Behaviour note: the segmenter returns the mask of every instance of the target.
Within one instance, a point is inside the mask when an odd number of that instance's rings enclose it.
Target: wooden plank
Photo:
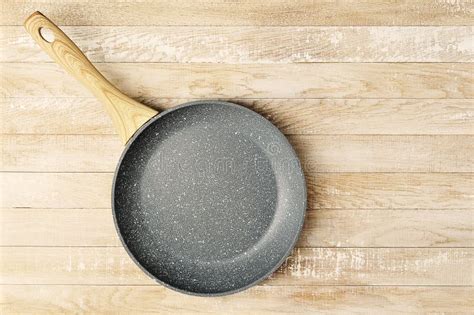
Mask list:
[[[474,285],[474,278],[471,267],[474,262],[474,249],[469,248],[325,248],[297,248],[287,260],[264,284],[271,285]],[[143,273],[133,262],[122,247],[2,247],[3,258],[0,264],[0,278],[3,284],[107,284],[111,285],[124,284],[136,285],[153,284],[153,280]]]
[[[407,248],[394,249],[380,248],[369,249],[355,248],[321,249],[322,248],[304,249],[297,248],[282,266],[268,279],[268,284],[284,285],[289,284],[305,283],[309,285],[322,284],[332,284],[403,285],[472,285],[474,281],[474,274],[471,267],[474,262],[474,249],[468,248],[459,249]]]
[[[332,62],[474,62],[474,26],[428,27],[233,27],[96,27],[63,27],[62,28],[93,62],[164,62],[197,63],[205,62],[218,63],[289,63]],[[44,53],[25,31],[22,26],[0,27],[0,62],[50,62],[51,58]]]
[[[277,287],[269,286],[259,286],[231,296],[217,297],[209,299],[181,294],[160,286],[100,286],[32,285],[26,286],[18,285],[0,286],[3,293],[0,298],[2,302],[0,310],[5,313],[13,314],[26,313],[32,314],[75,313],[107,314],[121,312],[129,314],[157,313],[162,314],[195,314],[204,311],[213,314],[221,314],[224,308],[228,314],[274,314],[278,313],[319,314],[326,314],[413,313],[450,313],[455,309],[457,313],[470,313],[474,306],[474,288],[466,287],[394,287],[322,286],[318,287],[290,286]]]
[[[0,216],[2,219],[2,228],[0,242],[0,246],[122,246],[115,230],[111,209],[27,209],[17,208],[15,209],[0,209]]]
[[[265,116],[286,134],[437,134],[474,134],[474,101],[469,99],[313,99],[224,99],[250,108]],[[0,115],[3,119],[0,129],[0,133],[15,134],[115,134],[111,121],[101,104],[95,99],[90,97],[78,98],[0,98]],[[194,99],[164,99],[142,98],[139,100],[150,106],[161,111]]]
[[[0,116],[3,122],[0,126],[0,132],[10,134],[116,134],[112,122],[104,108],[96,98],[40,98],[34,97],[32,98],[0,98]]]
[[[289,136],[290,141],[301,159],[304,169],[307,173],[318,172],[474,172],[474,136],[386,136],[366,136],[354,135],[320,136],[309,135],[299,136]]]
[[[306,175],[308,191],[308,203],[310,208],[348,208],[352,209],[369,208],[379,208],[397,209],[418,208],[422,209],[433,208],[439,209],[452,208],[472,208],[474,196],[471,191],[474,186],[474,174],[450,173],[420,173],[416,174],[390,173],[319,173]]]
[[[20,207],[59,208],[106,208],[111,206],[110,198],[113,174],[109,173],[79,173],[75,174],[65,173],[0,173],[0,182],[2,194],[1,207],[5,208]],[[17,188],[22,186],[22,190]]]
[[[115,168],[124,146],[117,135],[90,135],[86,136],[68,135],[51,135],[47,136],[41,135],[30,136],[26,135],[19,136],[5,135],[0,135],[0,142],[2,156],[1,171],[33,171],[37,172],[46,171],[52,172],[56,171],[63,172],[114,172]]]
[[[304,227],[297,246],[302,247],[474,247],[474,212],[470,210],[392,210],[344,210],[308,210],[306,217]]]
[[[358,98],[474,98],[474,78],[471,66],[461,63],[324,63],[288,64],[283,67],[277,64],[253,64],[239,65],[217,64],[135,63],[96,64],[100,71],[127,94],[133,97],[198,98]],[[90,96],[89,92],[56,65],[52,63],[29,64],[23,63],[0,63],[0,70],[4,73],[0,79],[0,95],[8,97],[73,97]]]
[[[344,210],[330,210],[308,211],[306,215],[305,224],[297,246],[302,248],[307,247],[474,247],[474,210],[428,210],[375,210]],[[0,241],[0,246],[121,246],[114,226],[111,209],[1,209],[0,214],[3,224]]]
[[[459,25],[472,24],[473,8],[472,2],[468,0],[447,1],[413,0],[391,1],[387,0],[365,1],[340,0],[336,1],[320,1],[302,0],[289,2],[284,0],[270,1],[207,1],[203,0],[193,1],[178,0],[170,2],[165,0],[132,2],[128,1],[70,1],[66,0],[50,2],[37,0],[26,1],[3,0],[0,20],[3,25],[20,25],[28,15],[37,10],[41,11],[57,23],[63,25]]]
[[[300,158],[306,172],[474,172],[474,136],[465,135],[435,136],[410,136],[330,135],[296,135],[288,137]],[[119,137],[115,135],[0,135],[0,144],[2,156],[0,163],[0,170],[5,171],[66,172],[113,172],[123,149]]]
[[[474,174],[456,173],[311,173],[306,175],[308,191],[308,208],[313,209],[329,208],[334,209],[472,209],[474,196],[472,192],[474,185]],[[0,187],[3,194],[0,207],[7,208],[110,208],[110,195],[113,173],[12,173],[0,173]]]

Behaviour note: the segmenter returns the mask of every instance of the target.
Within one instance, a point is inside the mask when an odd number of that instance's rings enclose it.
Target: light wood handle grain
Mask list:
[[[123,142],[126,143],[135,132],[139,128],[152,117],[156,115],[156,111],[130,98],[121,92],[108,81],[92,64],[82,52],[66,34],[40,12],[35,12],[25,21],[24,25],[27,31],[43,50],[47,52],[52,59],[78,80],[94,94],[105,106]],[[54,39],[49,39],[43,33],[48,30],[54,35]]]

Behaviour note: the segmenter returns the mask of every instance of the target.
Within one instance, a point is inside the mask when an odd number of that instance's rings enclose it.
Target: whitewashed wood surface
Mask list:
[[[474,3],[469,0],[334,1],[312,0],[283,1],[166,0],[120,1],[19,1],[7,0],[0,3],[0,195],[0,312],[5,314],[82,313],[96,314],[143,313],[176,314],[374,313],[473,313],[474,307]],[[309,205],[303,232],[293,253],[278,271],[258,286],[238,294],[210,299],[182,295],[155,284],[135,266],[120,244],[114,228],[110,207],[110,191],[113,172],[122,147],[105,111],[91,95],[56,65],[36,46],[21,26],[26,16],[38,9],[64,28],[105,75],[125,93],[161,111],[187,101],[204,98],[230,100],[263,114],[286,134],[302,160],[308,183]]]

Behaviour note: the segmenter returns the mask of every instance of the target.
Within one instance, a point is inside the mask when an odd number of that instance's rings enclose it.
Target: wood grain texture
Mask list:
[[[98,64],[97,68],[117,87],[131,97],[198,98],[377,98],[474,98],[474,78],[471,67],[461,63],[323,63],[277,65],[275,64],[235,65],[221,64],[115,63],[111,64]],[[0,82],[0,95],[7,97],[72,97],[91,96],[87,91],[54,64],[48,63],[31,64],[17,63],[0,63],[0,69],[3,73]]]
[[[474,186],[474,177],[472,173],[323,173],[313,173],[306,176],[308,191],[308,208],[313,209],[327,208],[332,209],[472,209],[474,196],[471,191]],[[0,182],[3,195],[1,202],[1,208],[110,208],[110,197],[113,173],[0,173]],[[22,187],[21,191],[16,187]]]
[[[404,134],[413,135],[444,134],[474,134],[474,101],[470,99],[305,99],[222,99],[226,101],[231,101],[256,111],[271,121],[283,132],[288,135],[299,134],[338,134],[342,135],[357,134]],[[91,97],[77,98],[55,98],[49,97],[33,98],[0,98],[0,115],[3,119],[0,129],[1,134],[116,134],[108,115],[97,100]],[[139,101],[159,111],[168,109],[188,101],[193,101],[197,99],[170,99],[140,98]]]
[[[410,209],[402,210],[357,210],[343,209],[341,210],[309,210],[306,215],[304,227],[297,246],[301,248],[312,247],[472,247],[474,243],[474,210],[414,210]],[[111,209],[51,209],[18,208],[14,209],[0,209],[0,213],[3,223],[0,241],[0,246],[105,246],[120,247],[121,245],[114,227]]]
[[[262,283],[268,285],[284,286],[291,285],[450,285],[474,285],[474,278],[471,267],[474,262],[474,249],[470,248],[304,248],[296,248],[279,270]],[[107,284],[112,285],[123,284],[134,285],[155,284],[154,280],[150,279],[134,263],[122,247],[1,247],[4,257],[0,262],[0,278],[3,284]]]
[[[35,0],[31,1],[2,0],[0,20],[3,25],[21,25],[23,20],[35,10],[39,10],[61,25],[254,25],[466,25],[472,25],[473,7],[472,1],[466,0],[412,0],[392,1],[388,0],[362,1],[341,0],[337,1],[313,1],[309,0],[287,1],[283,0],[254,2],[250,0],[228,1],[223,0],[213,1],[193,1],[179,0],[170,2],[165,0],[127,1],[116,2],[111,0],[87,2],[64,0],[52,2]]]
[[[0,240],[0,246],[122,246],[115,230],[111,209],[29,209],[17,208],[15,209],[0,209],[0,216],[2,219],[2,228]]]
[[[52,59],[85,87],[100,100],[105,107],[124,145],[128,141],[139,128],[157,113],[154,109],[149,108],[125,95],[109,82],[92,64],[82,52],[68,36],[52,22],[39,12],[35,12],[24,23],[25,28],[33,39]],[[46,40],[41,33],[41,29],[47,29],[53,36],[51,41]]]
[[[458,208],[467,209],[472,208],[474,196],[471,191],[474,186],[474,177],[472,173],[467,174],[457,173],[420,173],[416,174],[390,173],[319,173],[314,175],[310,174],[306,177],[309,195],[309,206],[313,208],[352,208],[377,208],[400,209],[418,208],[423,209],[431,208],[435,209]]]
[[[474,172],[474,136],[465,135],[449,136],[399,136],[323,135],[292,135],[289,139],[301,160],[303,168],[307,173],[318,172]],[[0,135],[0,144],[2,156],[0,162],[0,170],[5,171],[78,172],[113,172],[123,149],[121,142],[115,135]],[[164,158],[163,163],[172,163]]]
[[[297,246],[302,247],[474,247],[474,210],[437,210],[433,209],[425,210],[353,210],[343,209],[341,210],[311,210],[307,212],[304,227]]]
[[[474,30],[473,26],[427,27],[145,27],[112,27],[62,27],[63,31],[75,42],[92,62],[140,62],[219,63],[282,63],[337,62],[474,62]],[[0,62],[50,62],[48,56],[42,53],[21,27],[0,27]]]
[[[291,313],[306,314],[331,314],[335,312],[342,314],[399,313],[452,312],[454,307],[458,313],[470,313],[474,305],[474,290],[469,287],[404,287],[384,286],[380,287],[336,286],[307,287],[303,286],[259,286],[229,297],[217,297],[210,299],[182,295],[160,286],[101,286],[31,285],[27,286],[10,285],[0,287],[2,292],[0,309],[6,313],[24,313],[41,314],[77,312],[95,314],[141,314],[148,313],[171,314],[192,314],[201,313],[222,314],[223,309],[229,314],[287,314]]]
[[[296,248],[283,265],[267,280],[269,285],[303,284],[314,285],[322,284],[335,285],[343,283],[361,285],[412,285],[416,284],[431,285],[472,285],[474,281],[474,275],[471,270],[474,262],[474,249],[470,248],[455,249],[411,248],[388,249],[384,248],[339,248],[335,249],[323,248],[306,248],[302,249]],[[293,282],[293,278],[298,280]]]

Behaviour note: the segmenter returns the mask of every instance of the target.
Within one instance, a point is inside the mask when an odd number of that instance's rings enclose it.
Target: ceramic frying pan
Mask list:
[[[199,295],[221,295],[236,292],[254,285],[268,276],[284,261],[295,244],[303,223],[306,205],[306,190],[304,177],[297,156],[288,141],[279,130],[263,117],[247,108],[226,102],[214,101],[201,101],[184,104],[160,114],[126,96],[105,79],[66,35],[41,13],[36,12],[26,20],[25,27],[37,43],[60,65],[85,86],[105,105],[122,140],[126,145],[115,172],[112,193],[112,206],[117,232],[128,254],[144,272],[161,284],[184,293]],[[48,38],[45,34],[49,30],[55,38]]]

